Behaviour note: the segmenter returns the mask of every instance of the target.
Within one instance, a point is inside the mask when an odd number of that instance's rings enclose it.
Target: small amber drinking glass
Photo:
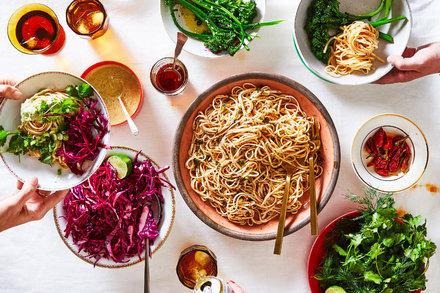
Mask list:
[[[7,29],[10,42],[16,49],[24,53],[31,54],[52,54],[58,51],[63,46],[65,38],[64,30],[59,23],[56,14],[48,7],[42,4],[36,3],[31,3],[20,7],[13,13],[9,20]]]
[[[212,251],[205,246],[201,245],[192,245],[181,252],[176,269],[178,277],[182,284],[191,289],[193,289],[199,279],[208,276],[217,276],[217,262],[216,257]]]
[[[105,9],[103,5],[100,1],[96,0],[74,0],[68,7],[66,11],[66,21],[69,26],[75,33],[84,38],[89,39],[95,39],[103,35],[108,29],[109,19]]]

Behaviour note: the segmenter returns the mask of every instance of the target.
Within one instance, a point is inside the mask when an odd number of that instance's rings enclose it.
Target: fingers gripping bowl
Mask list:
[[[406,18],[391,23],[387,23],[376,27],[381,34],[380,35],[386,34],[390,36],[391,42],[379,37],[377,46],[372,55],[381,58],[384,62],[376,58],[372,63],[373,69],[366,74],[357,71],[347,75],[331,74],[325,73],[327,62],[320,61],[313,51],[317,51],[321,54],[325,55],[324,51],[330,52],[331,44],[327,50],[323,48],[315,49],[315,45],[319,43],[324,47],[328,41],[324,40],[320,41],[318,40],[325,35],[336,36],[336,28],[332,28],[327,31],[331,24],[327,24],[325,32],[320,31],[321,27],[319,26],[312,30],[314,38],[313,43],[313,48],[309,39],[310,37],[306,30],[307,19],[309,15],[309,7],[318,0],[302,0],[299,4],[295,15],[293,31],[293,39],[295,49],[303,64],[314,74],[318,77],[328,82],[343,85],[357,85],[370,83],[377,80],[389,72],[392,68],[391,64],[386,62],[387,56],[394,55],[402,55],[407,45],[411,33],[412,19],[410,7],[407,0],[399,1],[395,0],[391,2],[391,6],[389,10],[389,15],[385,18],[390,19],[401,16]],[[358,2],[346,0],[339,0],[339,10],[342,14],[335,16],[339,22],[341,17],[345,17],[344,13],[346,12],[352,15],[353,17],[370,13],[376,11],[380,11],[379,13],[369,18],[361,18],[362,22],[372,23],[384,17],[388,10],[385,6],[384,1],[371,0]],[[345,56],[349,53],[345,53],[340,56]],[[364,63],[359,61],[358,65]],[[349,24],[345,22],[345,27]],[[378,10],[378,6],[382,8]],[[356,43],[352,41],[349,43]]]
[[[336,182],[339,170],[340,158],[338,137],[332,121],[327,111],[318,99],[309,91],[299,84],[283,76],[263,73],[247,73],[230,77],[217,83],[200,95],[187,110],[180,124],[175,138],[173,154],[173,167],[177,185],[182,196],[193,212],[204,222],[212,228],[228,236],[248,240],[260,240],[275,239],[278,221],[277,217],[262,224],[248,224],[242,225],[235,223],[220,215],[210,203],[202,200],[198,193],[191,186],[191,177],[190,172],[186,166],[189,156],[194,129],[194,121],[199,113],[204,111],[212,104],[215,97],[221,95],[227,95],[234,87],[252,83],[257,88],[268,87],[274,90],[278,90],[284,94],[293,96],[297,101],[303,112],[311,116],[315,116],[321,126],[321,147],[319,154],[322,160],[322,173],[317,182],[317,189],[319,197],[319,211],[323,208],[330,197]],[[286,234],[291,233],[301,228],[309,222],[309,210],[308,206],[309,196],[307,190],[299,200],[301,207],[295,215],[290,215],[286,221]],[[246,165],[247,162],[237,161],[238,165]],[[265,119],[261,123],[271,123]],[[244,176],[244,180],[249,179]]]

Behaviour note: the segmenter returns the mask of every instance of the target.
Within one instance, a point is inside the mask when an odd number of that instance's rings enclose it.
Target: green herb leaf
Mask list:
[[[7,150],[5,151],[18,155],[27,153],[27,150],[25,146],[24,145],[24,140],[22,136],[20,135],[14,135],[9,142],[9,145]]]
[[[46,154],[41,154],[39,160],[40,161],[43,163],[51,165],[53,163],[51,155],[48,153],[44,153]]]
[[[69,96],[78,98],[79,97],[78,92],[78,90],[74,87],[76,86],[70,85],[65,88],[66,92]]]
[[[81,84],[77,87],[78,95],[81,98],[85,98],[91,96],[93,93],[93,88],[88,84]]]
[[[382,277],[381,279],[380,275],[376,274],[371,271],[368,271],[364,273],[364,280],[369,281],[371,281],[377,284],[380,284],[382,281]]]
[[[9,132],[4,130],[3,126],[0,126],[0,147],[4,146],[4,145],[6,142],[7,136],[17,134],[19,134],[19,131],[13,132]]]

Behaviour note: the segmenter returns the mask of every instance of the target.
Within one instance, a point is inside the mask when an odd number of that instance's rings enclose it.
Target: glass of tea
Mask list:
[[[177,58],[175,64],[173,64],[175,58],[171,57],[166,57],[157,61],[153,66],[150,73],[150,78],[153,85],[158,91],[164,94],[169,95],[174,95],[178,94],[183,91],[188,81],[188,73],[185,65],[179,60]]]
[[[106,32],[108,28],[109,20],[108,16],[103,5],[100,1],[96,0],[74,0],[68,7],[66,11],[66,21],[68,25],[75,33],[84,38],[89,39],[95,39],[101,36]]]
[[[16,49],[24,53],[31,54],[52,54],[60,50],[64,43],[65,39],[65,33],[57,18],[56,14],[48,7],[42,4],[35,3],[31,3],[18,8],[12,15],[9,20],[7,29],[9,40]]]
[[[217,262],[216,257],[212,251],[205,246],[201,245],[193,245],[182,251],[177,264],[176,271],[179,279],[182,284],[191,289],[194,289],[198,281],[206,277],[213,276],[213,277],[217,276]]]

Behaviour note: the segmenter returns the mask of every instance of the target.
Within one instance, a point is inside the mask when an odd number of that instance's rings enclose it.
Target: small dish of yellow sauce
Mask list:
[[[138,113],[142,104],[143,94],[142,88],[139,80],[134,72],[127,66],[121,63],[113,61],[102,61],[91,66],[80,76],[90,83],[98,92],[104,101],[109,113],[110,121],[111,126],[115,126],[120,125],[126,122],[126,119],[120,104],[117,98],[118,94],[114,91],[119,86],[116,84],[122,81],[124,88],[124,93],[121,98],[129,114],[133,118]]]

